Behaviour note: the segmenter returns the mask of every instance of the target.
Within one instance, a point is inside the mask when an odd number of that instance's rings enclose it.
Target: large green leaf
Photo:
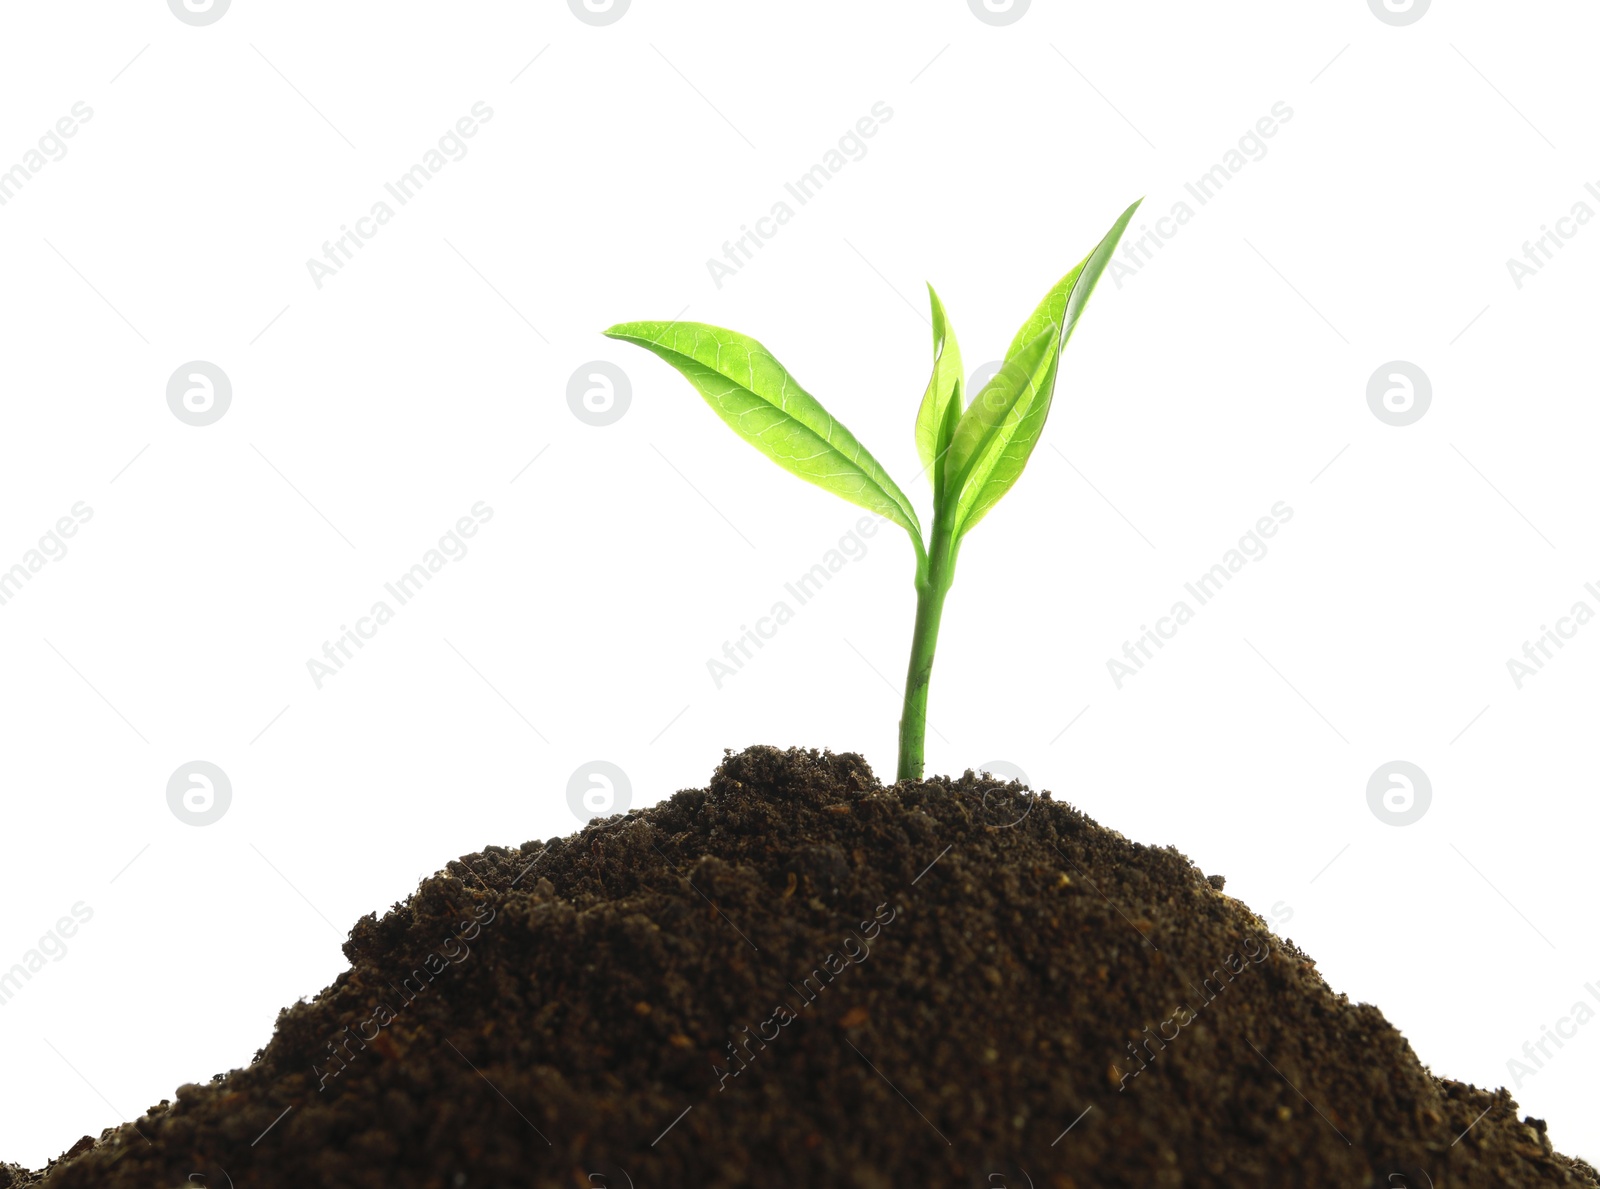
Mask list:
[[[760,342],[736,332],[699,323],[646,321],[619,324],[606,331],[606,336],[646,347],[679,370],[733,430],[784,469],[904,527],[920,541],[921,528],[909,500],[866,449],[809,394]]]
[[[964,405],[964,382],[959,346],[941,301],[930,283],[928,287],[933,318],[934,366],[916,419],[915,440],[925,471],[934,486],[936,506],[944,490],[944,457],[950,444],[950,438]]]
[[[1050,290],[1014,337],[1000,373],[977,395],[958,423],[947,461],[948,474],[959,486],[954,524],[957,539],[971,529],[1015,485],[1039,439],[1051,405],[1062,352],[1140,201],[1125,210],[1093,251]]]

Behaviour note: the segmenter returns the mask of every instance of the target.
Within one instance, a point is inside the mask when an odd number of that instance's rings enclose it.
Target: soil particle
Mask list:
[[[683,791],[654,808],[596,821],[571,838],[489,848],[451,863],[388,913],[358,920],[343,948],[352,966],[314,999],[281,1010],[272,1039],[248,1066],[194,1085],[34,1173],[0,1163],[0,1189],[206,1186],[464,1189],[468,1187],[1032,1185],[1044,1189],[1435,1185],[1439,1189],[1600,1186],[1589,1165],[1554,1154],[1542,1120],[1521,1120],[1509,1095],[1434,1077],[1377,1009],[1331,991],[1310,959],[1174,849],[1137,845],[1049,797],[978,776],[881,786],[859,756],[757,747],[725,759],[707,789]]]

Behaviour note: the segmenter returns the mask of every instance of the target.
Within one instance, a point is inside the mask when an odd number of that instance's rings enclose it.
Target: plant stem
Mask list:
[[[900,725],[897,780],[920,780],[923,775],[926,727],[926,707],[940,622],[945,599],[953,580],[954,551],[950,543],[949,526],[936,517],[926,572],[918,574],[916,615]]]

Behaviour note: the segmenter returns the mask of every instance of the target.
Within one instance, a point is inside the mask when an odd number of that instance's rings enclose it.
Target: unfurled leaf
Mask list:
[[[956,496],[955,537],[965,534],[1008,492],[1022,472],[1042,432],[1051,405],[1062,352],[1088,300],[1140,202],[1135,202],[1122,214],[1094,251],[1052,288],[1014,337],[1001,372],[977,395],[957,426],[947,463],[948,473],[960,486]]]
[[[947,498],[955,500],[954,535],[958,540],[1014,484],[1042,430],[1059,361],[1058,338],[1054,330],[1048,329],[1012,354],[971,402],[957,424],[949,456]]]
[[[924,471],[934,488],[937,505],[944,489],[944,457],[950,443],[950,436],[964,406],[964,382],[960,352],[955,335],[939,297],[930,284],[928,288],[933,318],[934,366],[916,419],[915,436],[919,455],[924,465]]]
[[[699,323],[649,321],[618,324],[605,332],[607,336],[647,348],[677,368],[736,433],[789,472],[901,525],[920,542],[921,528],[909,500],[867,450],[809,394],[760,342],[736,332]]]

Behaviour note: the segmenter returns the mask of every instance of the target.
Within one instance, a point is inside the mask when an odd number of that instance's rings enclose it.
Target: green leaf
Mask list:
[[[921,529],[910,501],[866,449],[809,394],[760,342],[736,332],[699,323],[646,321],[618,324],[605,332],[608,337],[641,345],[677,368],[735,432],[780,466],[803,479],[897,523],[911,533],[921,547]]]
[[[947,491],[956,491],[953,538],[959,539],[1010,489],[1023,469],[1044,425],[1059,361],[1058,338],[1055,330],[1048,328],[1005,360],[1001,369],[974,398],[957,425],[948,460],[952,485]]]
[[[1019,330],[1008,349],[1007,358],[1048,327],[1057,327],[1063,349],[1131,219],[1143,201],[1139,199],[1126,209],[1092,252],[1053,287]]]
[[[1062,353],[1086,304],[1140,201],[1126,209],[1092,252],[1051,289],[1014,337],[1000,373],[976,396],[957,426],[947,461],[948,472],[959,485],[953,535],[958,539],[976,525],[1019,479],[1041,435],[1052,401]]]
[[[944,457],[950,444],[950,438],[964,405],[964,382],[961,356],[955,335],[939,297],[930,283],[928,287],[933,318],[934,366],[916,420],[915,435],[918,452],[935,493],[935,502],[938,506],[944,487]]]

